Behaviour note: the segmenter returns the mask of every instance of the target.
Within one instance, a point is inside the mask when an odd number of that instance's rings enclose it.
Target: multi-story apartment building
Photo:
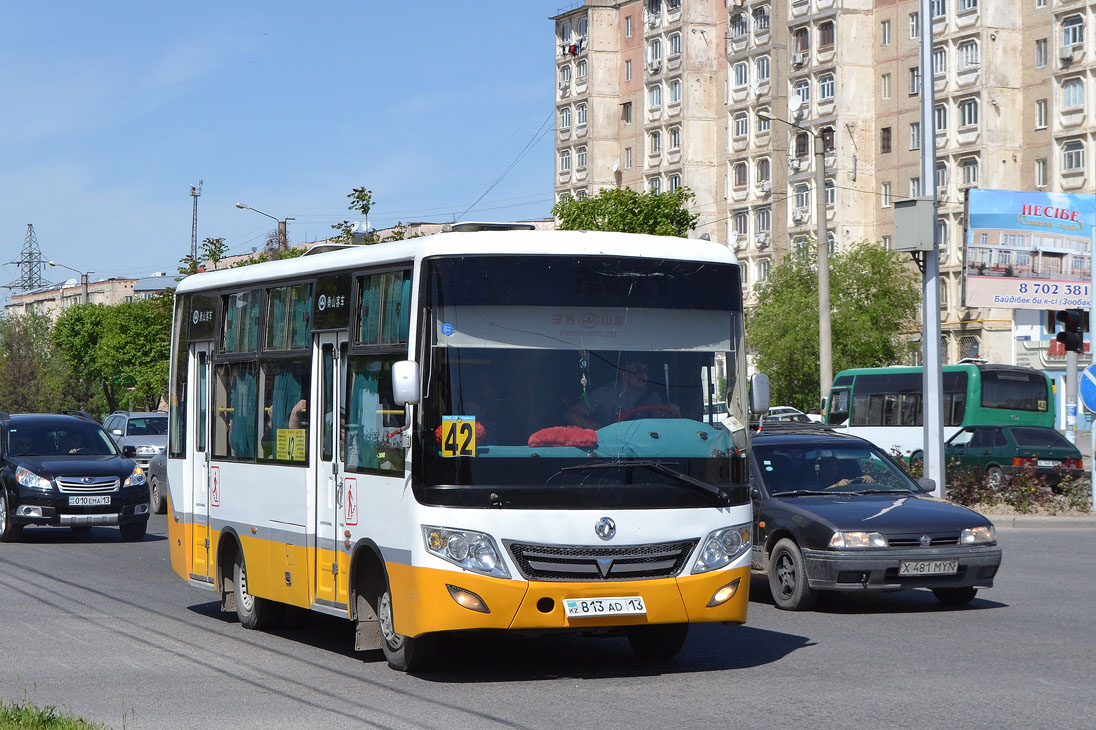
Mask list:
[[[1096,109],[1085,89],[1093,84],[1096,55],[1087,40],[1096,17],[1096,2],[1081,0],[931,0],[936,180],[921,181],[920,0],[589,0],[555,17],[557,84],[556,197],[590,195],[607,186],[662,191],[686,184],[697,194],[692,210],[700,215],[698,230],[734,248],[743,263],[746,288],[766,278],[771,264],[791,248],[813,239],[816,222],[813,141],[823,139],[827,227],[832,249],[864,239],[889,247],[894,241],[893,201],[929,193],[936,184],[941,268],[941,317],[945,358],[951,362],[975,354],[997,362],[1017,362],[1055,371],[1065,360],[1048,343],[1043,312],[963,307],[962,284],[965,191],[971,187],[1092,193],[1096,185],[1089,147],[1096,143]]]

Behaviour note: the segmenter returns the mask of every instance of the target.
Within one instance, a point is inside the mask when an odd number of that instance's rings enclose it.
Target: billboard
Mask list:
[[[1091,236],[1096,217],[1096,196],[1087,194],[971,189],[968,196],[967,229],[963,274],[964,306],[1046,310],[1089,307],[1092,301],[1091,278]]]

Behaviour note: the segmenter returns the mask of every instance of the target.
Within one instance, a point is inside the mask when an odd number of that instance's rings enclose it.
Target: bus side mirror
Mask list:
[[[761,414],[768,412],[770,405],[770,396],[769,379],[767,375],[762,373],[756,373],[751,377],[750,384],[750,408],[751,412]]]
[[[396,403],[401,406],[410,403],[415,404],[419,402],[421,395],[419,388],[419,367],[415,361],[404,360],[393,363],[392,370],[392,380],[393,396]]]

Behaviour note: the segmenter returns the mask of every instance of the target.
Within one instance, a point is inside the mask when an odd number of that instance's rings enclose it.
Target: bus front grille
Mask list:
[[[548,545],[521,543],[508,541],[504,542],[514,559],[523,577],[529,580],[556,581],[597,581],[651,579],[670,577],[679,574],[698,541],[692,539],[669,543],[605,547]]]

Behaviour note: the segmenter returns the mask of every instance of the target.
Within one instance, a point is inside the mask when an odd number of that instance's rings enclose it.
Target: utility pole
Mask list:
[[[191,185],[190,194],[193,199],[192,229],[190,254],[193,261],[197,261],[197,230],[198,208],[198,199],[201,194],[203,181],[200,179],[197,187]]]
[[[825,413],[828,406],[833,377],[832,368],[832,340],[828,229],[827,228],[827,207],[825,193],[825,141],[821,133],[812,133],[814,146],[817,255],[819,311],[820,377],[820,412]]]

